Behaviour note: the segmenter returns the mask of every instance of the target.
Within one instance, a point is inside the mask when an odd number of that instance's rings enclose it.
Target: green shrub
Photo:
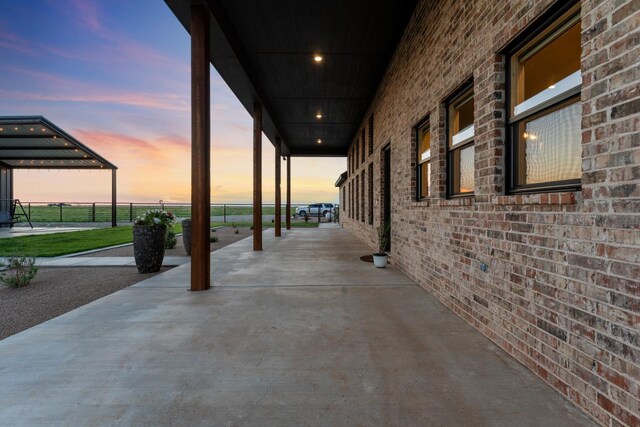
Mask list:
[[[10,257],[6,263],[0,264],[3,267],[7,269],[0,274],[0,281],[3,285],[14,288],[27,286],[35,276],[38,270],[38,269],[35,265],[35,257],[28,257],[22,256],[20,257]]]
[[[216,242],[218,241],[218,237],[216,236],[210,236],[210,242]]]
[[[176,233],[171,229],[170,229],[167,234],[167,238],[165,244],[165,248],[167,249],[171,249],[175,247],[177,243]]]
[[[239,234],[239,230],[237,229],[236,228],[234,233],[236,234]]]

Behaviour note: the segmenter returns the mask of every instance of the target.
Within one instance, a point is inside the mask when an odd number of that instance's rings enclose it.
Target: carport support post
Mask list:
[[[192,232],[191,251],[191,291],[197,291],[210,289],[210,76],[209,72],[210,56],[210,35],[209,12],[205,5],[192,5],[191,10],[191,96],[192,100],[191,199],[192,208],[191,217]]]
[[[262,181],[261,177],[262,155],[261,151],[262,139],[262,105],[256,102],[254,105],[254,113],[253,117],[254,121],[253,136],[253,250],[256,251],[262,250]]]
[[[287,167],[286,176],[286,229],[289,230],[291,229],[291,156],[287,156],[286,163],[286,169]]]
[[[281,234],[281,138],[276,136],[275,141],[276,141],[275,148],[275,236],[280,238]]]
[[[112,208],[111,219],[112,227],[117,227],[117,182],[116,169],[112,169],[112,198],[111,202]],[[94,206],[94,222],[95,220],[95,204]]]

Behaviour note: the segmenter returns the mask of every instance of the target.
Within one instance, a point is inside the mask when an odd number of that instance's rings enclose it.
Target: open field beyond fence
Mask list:
[[[111,204],[106,202],[86,203],[60,202],[22,202],[24,209],[34,223],[75,222],[111,222]],[[174,213],[178,218],[187,218],[191,216],[191,207],[187,204],[157,203],[153,204],[145,203],[117,203],[116,213],[118,222],[131,222],[138,216],[150,209],[156,209],[163,208]],[[233,222],[239,216],[252,215],[253,211],[252,205],[244,204],[211,204],[211,217],[222,222]],[[262,210],[263,215],[275,215],[275,205],[263,205]],[[282,214],[286,215],[286,206],[282,205]],[[295,213],[295,205],[292,205],[291,216]]]

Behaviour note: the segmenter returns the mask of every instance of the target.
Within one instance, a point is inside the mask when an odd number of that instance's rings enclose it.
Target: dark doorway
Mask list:
[[[391,154],[390,145],[383,150],[383,175],[384,179],[383,210],[383,226],[388,228],[389,237],[387,240],[387,246],[385,250],[388,252],[391,248],[391,188],[390,184],[391,176]]]

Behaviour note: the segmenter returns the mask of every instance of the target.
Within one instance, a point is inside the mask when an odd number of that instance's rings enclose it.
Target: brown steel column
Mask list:
[[[262,131],[262,105],[259,103],[254,103],[254,107],[253,154],[253,247],[254,251],[262,250],[262,186],[261,171],[262,155],[261,151]]]
[[[276,137],[275,152],[275,237],[281,237],[281,137]]]
[[[112,227],[116,227],[117,225],[117,184],[116,169],[112,169],[112,202],[111,200],[112,208],[112,218],[111,216]]]
[[[210,35],[209,12],[205,5],[193,5],[191,9],[191,28],[192,117],[191,212],[192,239],[191,244],[191,291],[198,291],[210,289],[210,75],[209,71],[210,57]]]
[[[291,229],[291,157],[287,156],[286,186],[286,229],[289,230]]]

